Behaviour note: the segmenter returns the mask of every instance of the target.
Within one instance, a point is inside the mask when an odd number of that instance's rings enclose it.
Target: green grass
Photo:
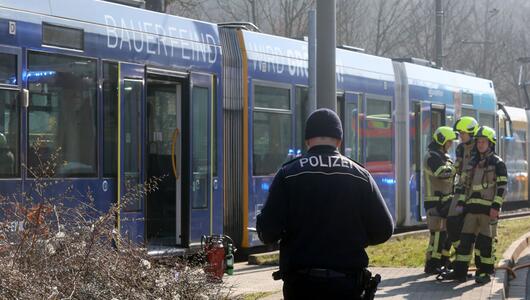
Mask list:
[[[379,267],[423,267],[425,256],[425,251],[428,241],[428,234],[426,234],[408,236],[392,240],[381,245],[368,247],[367,251],[370,258],[370,266]],[[496,255],[497,259],[501,258],[503,253],[513,242],[526,233],[530,231],[530,217],[499,221],[498,230],[498,241]]]

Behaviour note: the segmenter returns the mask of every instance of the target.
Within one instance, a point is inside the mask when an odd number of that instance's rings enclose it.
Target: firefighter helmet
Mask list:
[[[454,131],[456,131],[465,132],[469,134],[473,134],[477,129],[479,126],[478,127],[478,122],[472,117],[468,116],[464,116],[459,119],[458,119],[454,125]]]
[[[474,134],[475,139],[476,138],[480,137],[484,137],[488,139],[491,143],[496,144],[496,133],[494,129],[490,127],[486,126],[482,126],[478,127]]]
[[[457,132],[454,131],[453,128],[446,126],[442,126],[438,128],[437,128],[433,135],[433,140],[438,144],[444,146],[447,141],[456,140],[458,137]]]

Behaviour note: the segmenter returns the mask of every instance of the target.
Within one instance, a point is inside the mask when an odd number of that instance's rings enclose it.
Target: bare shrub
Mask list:
[[[39,140],[34,147],[39,161],[37,167],[27,169],[35,178],[31,191],[20,195],[0,195],[0,299],[7,299],[215,299],[226,298],[225,288],[220,284],[212,283],[208,281],[200,263],[180,258],[170,258],[160,261],[147,256],[147,250],[120,236],[116,228],[116,218],[119,208],[117,204],[113,205],[105,212],[98,211],[94,205],[95,199],[90,191],[86,191],[83,196],[64,180],[54,178],[55,169],[60,165],[57,161],[60,149],[50,155],[48,159],[43,160],[39,153]],[[140,185],[130,185],[127,189],[127,194],[122,197],[120,205],[125,205],[129,202],[157,189],[162,178],[152,178]]]

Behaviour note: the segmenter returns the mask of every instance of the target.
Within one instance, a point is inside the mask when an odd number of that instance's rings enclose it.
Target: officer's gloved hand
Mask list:
[[[455,210],[458,215],[463,214],[464,210],[464,207],[461,205],[457,205],[455,208]]]
[[[497,220],[499,216],[499,211],[496,209],[491,208],[490,211],[489,215],[491,220]]]

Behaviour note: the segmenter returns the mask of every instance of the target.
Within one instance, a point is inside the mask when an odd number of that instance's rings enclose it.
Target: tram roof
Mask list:
[[[165,35],[176,38],[191,39],[199,42],[199,35],[202,33],[207,33],[214,37],[213,41],[200,41],[217,45],[221,44],[220,43],[216,24],[147,10],[110,2],[98,0],[11,0],[1,0],[0,7],[15,10],[85,22],[97,25],[108,26],[110,17],[114,21],[116,26],[137,31],[149,33],[155,35]]]
[[[494,94],[494,88],[491,80],[471,76],[459,73],[418,65],[410,63],[404,63],[406,70],[409,84],[438,89],[445,87],[451,87],[465,90],[472,92],[477,92],[487,94]]]

